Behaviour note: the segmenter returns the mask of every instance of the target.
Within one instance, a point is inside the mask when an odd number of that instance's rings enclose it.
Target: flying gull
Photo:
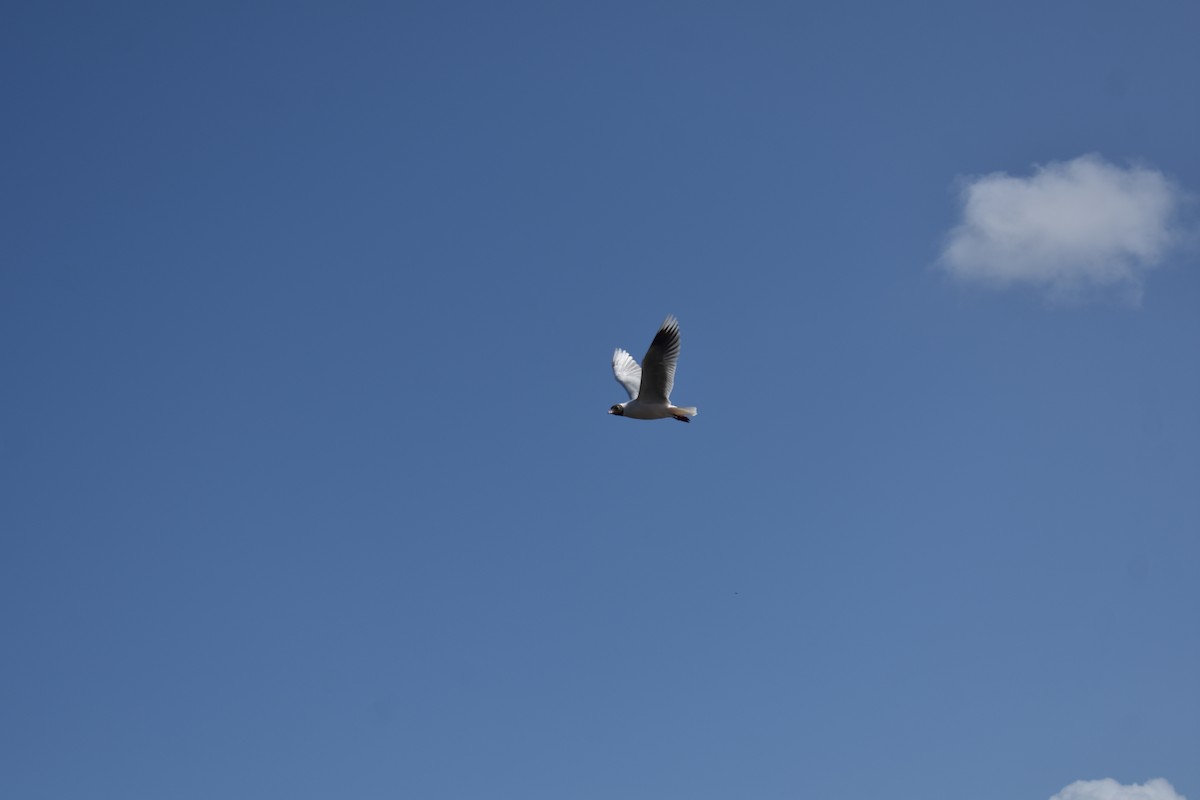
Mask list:
[[[670,399],[680,347],[680,335],[678,323],[673,315],[668,315],[653,340],[640,367],[628,352],[618,347],[613,354],[613,369],[616,379],[626,390],[630,398],[628,402],[613,405],[609,410],[610,414],[645,420],[672,418],[686,423],[698,413],[696,407],[678,407],[671,405]]]

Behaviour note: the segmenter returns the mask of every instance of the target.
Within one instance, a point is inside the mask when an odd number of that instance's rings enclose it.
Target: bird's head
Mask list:
[[[624,411],[623,404],[615,404],[609,409],[608,413],[612,415],[622,416]]]

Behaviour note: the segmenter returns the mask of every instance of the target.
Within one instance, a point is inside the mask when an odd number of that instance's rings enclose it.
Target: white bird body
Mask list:
[[[647,420],[654,419],[662,419],[683,414],[688,410],[674,407],[667,403],[645,403],[635,399],[621,404],[622,410],[622,415],[630,418]]]
[[[670,399],[680,347],[679,325],[676,319],[669,314],[648,349],[641,368],[628,352],[619,348],[613,354],[613,369],[615,378],[626,390],[630,397],[629,401],[611,406],[609,414],[645,420],[672,418],[685,422],[698,413],[696,407],[678,407],[671,404]]]

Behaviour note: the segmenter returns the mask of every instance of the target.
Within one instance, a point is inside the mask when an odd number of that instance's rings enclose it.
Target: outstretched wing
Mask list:
[[[673,315],[668,315],[651,344],[643,360],[640,389],[638,395],[644,402],[667,403],[673,386],[676,365],[680,350],[680,335],[678,323]]]
[[[642,370],[628,352],[618,348],[613,354],[613,370],[615,378],[626,390],[631,400],[638,398],[640,383],[642,379]]]

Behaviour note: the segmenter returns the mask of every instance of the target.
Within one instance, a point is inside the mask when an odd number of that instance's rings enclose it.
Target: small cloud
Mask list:
[[[1069,785],[1049,800],[1186,800],[1182,795],[1178,794],[1169,782],[1161,778],[1152,779],[1143,784],[1122,785],[1110,778],[1101,780],[1085,781],[1078,781]]]
[[[999,288],[1022,285],[1040,289],[1055,297],[1073,297],[1101,290],[1116,290],[1136,301],[1140,298],[1145,274],[1160,263],[1182,236],[1176,224],[1184,193],[1160,171],[1142,166],[1120,167],[1096,155],[1085,155],[1069,161],[1038,165],[1031,176],[1017,177],[1000,172],[961,180],[962,221],[948,235],[938,264],[955,278]]]

